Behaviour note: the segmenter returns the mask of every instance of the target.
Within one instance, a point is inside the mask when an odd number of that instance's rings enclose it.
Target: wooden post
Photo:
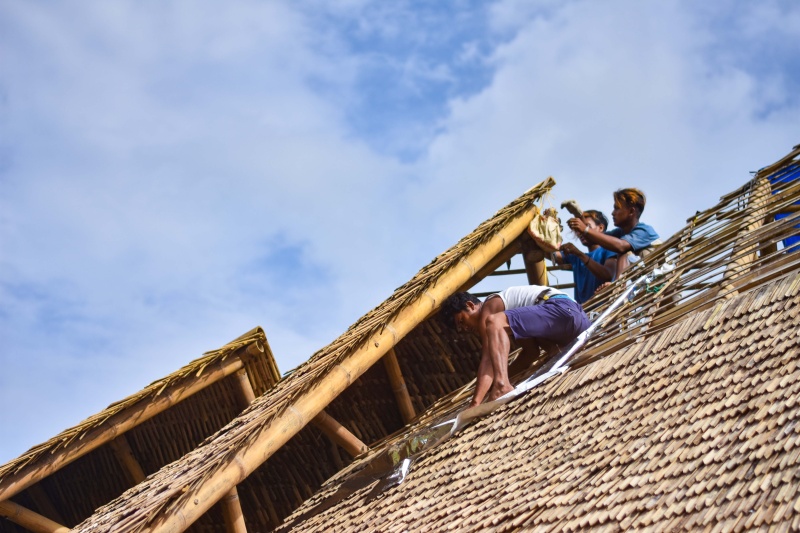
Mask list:
[[[222,502],[223,512],[227,533],[247,533],[245,522],[238,494],[236,487],[234,487],[223,497]]]
[[[726,298],[731,298],[737,295],[738,291],[730,290],[738,278],[747,273],[751,264],[757,260],[757,252],[760,245],[756,242],[752,242],[751,234],[760,228],[767,214],[767,207],[771,194],[771,186],[767,178],[761,177],[753,181],[747,204],[747,214],[738,232],[731,254],[731,261],[727,266],[721,283],[722,291],[726,293]]]
[[[442,301],[468,282],[474,275],[525,231],[533,216],[533,210],[528,210],[510,220],[492,236],[480,244],[449,270],[441,275],[434,284],[406,306],[363,346],[319,377],[315,387],[297,397],[291,405],[260,428],[248,443],[229,456],[227,462],[214,471],[205,482],[192,487],[169,507],[169,511],[159,515],[150,526],[150,530],[165,533],[177,533],[185,530],[230,490],[268,459],[355,380],[359,377],[423,320],[437,311]]]
[[[521,239],[522,252],[528,283],[532,285],[548,286],[548,279],[547,270],[545,262],[545,253],[526,233]]]
[[[320,411],[317,416],[312,419],[312,423],[322,431],[333,441],[344,449],[349,454],[353,457],[355,457],[369,450],[368,446],[359,439],[345,427],[324,411]]]
[[[234,485],[221,500],[223,517],[224,517],[227,533],[247,533],[246,527],[237,488]],[[255,399],[255,394],[246,369],[243,368],[234,373],[235,387],[239,408],[243,410],[250,406]]]
[[[15,473],[5,477],[0,488],[0,501],[6,500],[35,483],[47,477],[64,466],[107,443],[118,436],[178,403],[188,397],[242,368],[243,364],[239,358],[233,357],[211,366],[200,376],[182,383],[178,386],[164,392],[158,396],[139,403],[132,407],[111,417],[107,423],[88,432],[82,439],[77,439],[57,452],[29,467],[24,467]]]
[[[388,375],[397,404],[404,422],[407,424],[415,418],[416,414],[401,370],[394,349],[390,349],[383,358],[383,363]]]
[[[11,501],[0,501],[0,515],[21,526],[35,533],[68,533],[70,528],[68,528]]]
[[[108,443],[112,451],[119,462],[129,475],[135,486],[144,480],[146,476],[141,466],[135,457],[128,441],[123,433]]]
[[[239,405],[240,409],[245,410],[255,399],[255,394],[250,381],[246,369],[242,368],[235,373],[236,387]]]

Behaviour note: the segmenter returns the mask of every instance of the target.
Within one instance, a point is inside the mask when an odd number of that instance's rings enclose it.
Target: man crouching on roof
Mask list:
[[[526,339],[539,339],[552,342],[562,346],[569,343],[590,326],[590,321],[579,304],[560,291],[544,286],[531,285],[510,287],[500,293],[489,295],[483,303],[475,296],[466,292],[455,293],[442,303],[441,318],[450,326],[460,331],[472,331],[481,335],[482,351],[475,391],[469,407],[480,405],[485,396],[490,402],[513,390],[508,378],[508,359],[510,351],[510,333],[519,341]]]

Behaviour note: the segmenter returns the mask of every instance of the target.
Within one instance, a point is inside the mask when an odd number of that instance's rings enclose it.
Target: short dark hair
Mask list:
[[[617,189],[613,194],[614,199],[622,204],[636,209],[639,217],[642,214],[645,206],[646,200],[645,194],[641,190],[634,188]]]
[[[442,304],[439,314],[441,320],[449,327],[453,329],[456,329],[455,318],[455,314],[467,309],[467,302],[479,303],[480,301],[477,297],[467,292],[458,292],[447,298]]]
[[[602,225],[605,231],[609,229],[608,220],[604,214],[600,211],[596,210],[587,210],[582,214],[586,217],[594,221],[598,225]]]

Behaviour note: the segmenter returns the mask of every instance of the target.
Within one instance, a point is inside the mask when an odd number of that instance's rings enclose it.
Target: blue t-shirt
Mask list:
[[[581,260],[578,256],[563,253],[564,260],[572,266],[573,276],[575,287],[574,291],[575,301],[581,304],[589,299],[603,282],[595,276]],[[607,259],[616,255],[608,250],[598,246],[594,251],[586,253],[591,259],[602,265]]]
[[[640,222],[632,229],[630,233],[623,234],[621,228],[615,228],[607,233],[607,234],[625,241],[631,245],[633,253],[637,254],[641,250],[651,245],[656,240],[660,237],[651,226]],[[612,257],[619,254],[613,253]]]

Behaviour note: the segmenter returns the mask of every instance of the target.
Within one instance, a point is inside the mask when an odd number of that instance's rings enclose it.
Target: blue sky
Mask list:
[[[391,2],[365,0],[234,2],[183,1],[47,2],[0,1],[0,397],[0,464],[257,325],[264,327],[283,372],[297,366],[500,207],[551,174],[558,182],[552,203],[575,197],[583,207],[610,211],[612,190],[637,185],[649,195],[643,219],[668,238],[691,215],[746,181],[750,172],[781,157],[800,141],[800,6],[791,1],[637,2],[632,0]]]

